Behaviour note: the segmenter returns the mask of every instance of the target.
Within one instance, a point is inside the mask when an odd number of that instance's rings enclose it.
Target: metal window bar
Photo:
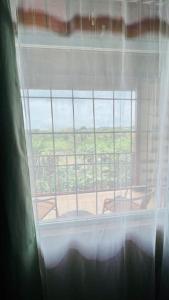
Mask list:
[[[64,134],[73,134],[74,144],[74,154],[68,155],[62,154],[56,155],[55,150],[55,133],[59,134],[63,134],[63,132],[55,132],[53,116],[53,100],[56,97],[52,97],[52,91],[50,91],[50,98],[45,96],[45,99],[49,98],[51,102],[52,131],[53,132],[41,132],[40,134],[51,134],[53,141],[53,150],[54,154],[53,156],[55,168],[58,167],[58,177],[55,170],[54,190],[55,198],[56,212],[57,210],[57,194],[69,194],[73,192],[70,187],[69,180],[70,176],[69,171],[69,167],[75,167],[75,182],[76,204],[77,216],[78,214],[78,186],[77,169],[79,165],[83,166],[83,186],[80,192],[87,192],[91,191],[96,192],[96,215],[98,212],[98,191],[109,190],[113,188],[114,192],[114,206],[115,204],[117,186],[123,188],[129,184],[127,168],[128,163],[125,164],[125,180],[120,178],[120,169],[119,169],[121,158],[124,159],[124,155],[127,162],[130,158],[130,166],[131,168],[132,156],[132,135],[135,130],[133,132],[132,121],[132,99],[132,91],[130,96],[131,108],[131,126],[130,130],[122,131],[126,133],[130,133],[131,137],[131,149],[130,153],[116,153],[116,147],[115,143],[116,139],[116,133],[123,133],[115,128],[115,98],[113,92],[113,98],[108,100],[113,100],[113,130],[108,133],[112,133],[113,143],[113,153],[104,153],[97,154],[96,143],[95,113],[95,102],[94,91],[92,91],[92,96],[91,100],[93,103],[93,123],[94,127],[93,132],[89,131],[82,132],[90,134],[94,134],[94,154],[90,154],[90,158],[92,158],[92,164],[89,162],[88,164],[88,154],[78,154],[76,148],[77,141],[76,140],[76,135],[80,133],[80,131],[75,129],[74,95],[72,90],[72,94],[73,124],[73,133],[67,132],[69,133],[64,132]],[[32,153],[32,157],[34,157],[34,173],[41,167],[45,168],[47,164],[50,169],[50,155],[43,155],[40,157],[38,157]],[[60,174],[59,167],[64,167],[66,171],[66,178],[63,179],[67,182],[64,184],[65,188],[62,188],[62,178],[60,178]],[[88,166],[92,166],[92,181],[90,178],[89,182],[86,174]],[[105,175],[103,181],[103,163],[106,167],[106,175],[107,174],[112,175],[113,178],[111,182],[111,175],[107,180]],[[97,169],[100,165],[100,171],[99,190],[98,187],[98,178]],[[68,156],[74,158],[75,163],[68,163]],[[77,155],[83,157],[83,162],[79,163],[77,161]],[[31,135],[31,141],[33,134],[38,134],[40,133],[34,132],[30,127]],[[61,165],[59,162],[60,157],[64,158],[66,162],[65,163],[61,162]],[[103,134],[108,132],[105,131],[97,131],[97,134],[101,133]],[[132,190],[132,186],[132,182],[130,182],[130,190]],[[52,187],[50,184],[50,191],[52,195]],[[58,180],[58,192],[57,190],[56,183]],[[32,98],[43,98],[41,97],[31,97]],[[30,107],[29,109],[29,119],[30,117]],[[131,201],[132,199],[132,191],[131,192]],[[130,171],[130,178],[131,176],[131,170]],[[28,104],[29,102],[29,96],[28,98]],[[63,98],[69,98],[68,96]],[[103,101],[103,98],[99,99]],[[113,172],[111,171],[113,166]],[[38,194],[36,190],[35,193]],[[57,218],[57,212],[56,215]]]
[[[134,208],[133,207],[132,194],[132,166],[133,168],[132,163],[132,145],[133,147],[132,139],[133,131],[132,133],[133,121],[133,116],[132,101],[132,90],[131,93],[130,107],[131,106],[130,114],[131,122],[130,120],[131,125],[130,136],[130,149],[131,153],[130,158],[130,178],[131,176],[130,181],[130,209]]]
[[[75,180],[76,184],[75,184],[76,200],[76,212],[78,217],[78,187],[77,166],[78,166],[77,162],[77,158],[76,143],[76,138],[75,131],[76,133],[75,124],[75,117],[74,102],[74,94],[72,89],[72,101],[73,117],[73,133],[74,147],[75,163]]]
[[[116,160],[115,145],[115,105],[114,92],[113,94],[113,145],[114,161],[114,211],[116,207],[115,201],[116,197]]]
[[[94,153],[95,157],[94,155],[95,165],[95,181],[96,197],[96,216],[98,213],[98,182],[97,167],[97,161],[98,157],[97,154],[97,150],[96,145],[97,147],[96,140],[96,134],[95,119],[95,104],[94,91],[92,91],[92,95],[93,107],[93,121],[94,137]]]
[[[100,187],[103,188],[104,188],[104,181],[103,177],[104,177],[105,168],[103,167],[107,167],[106,172],[112,175],[112,164],[114,161],[114,156],[111,161],[107,162],[103,161],[105,160],[100,160],[100,162],[98,163],[79,163],[78,166],[85,167],[86,167],[86,169],[82,169],[86,172],[88,167],[91,166],[93,168],[97,166],[100,167],[100,178],[101,176]],[[48,155],[48,163],[42,164],[42,162],[41,158],[45,158],[42,156],[39,157],[39,159],[36,155],[36,165],[34,165],[35,170],[42,169],[42,172],[40,173],[43,173],[43,167],[44,169],[48,167],[49,167],[49,170],[47,171],[51,171],[50,170],[51,163],[50,162],[53,157],[52,155]],[[117,175],[118,175],[120,163],[121,162],[127,161],[128,157],[130,160],[132,159],[131,154],[125,153],[116,153],[116,165]],[[68,164],[68,160],[69,155],[63,155],[65,156],[58,155],[54,156],[58,158],[63,157],[61,158],[66,157],[66,160],[67,162],[59,165],[55,165],[61,168],[62,166],[65,170],[66,169],[67,174],[69,171],[69,167],[74,167],[74,164]],[[120,185],[121,181],[119,181],[119,186],[126,185],[126,186],[129,185],[129,179],[130,179],[127,172],[128,168],[127,169],[128,165],[126,164],[122,166],[126,167],[125,168],[125,183],[127,184],[121,184]],[[85,182],[87,182],[87,175],[84,174]],[[70,181],[68,180],[70,179],[66,175],[66,182]],[[82,155],[87,157],[89,155],[85,154],[87,155]],[[67,183],[67,187],[68,185],[70,183]],[[109,181],[109,178],[106,179]]]
[[[56,154],[55,149],[55,143],[54,128],[53,110],[53,103],[51,89],[50,92],[50,98],[51,110],[52,126],[52,138],[53,148],[54,168],[54,180],[55,184],[54,182],[55,198],[55,214],[57,219],[58,214],[57,199],[57,194],[56,179],[56,162],[55,158],[56,160],[55,152]]]

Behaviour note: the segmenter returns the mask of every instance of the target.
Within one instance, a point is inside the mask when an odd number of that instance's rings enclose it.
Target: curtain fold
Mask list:
[[[32,207],[29,176],[25,138],[23,118],[17,70],[13,29],[9,1],[3,0],[0,3],[0,95],[0,119],[1,141],[1,213],[2,244],[3,256],[1,256],[1,263],[3,267],[3,284],[1,288],[1,294],[4,299],[12,299],[16,296],[16,299],[42,299],[42,290],[39,265],[38,253]]]

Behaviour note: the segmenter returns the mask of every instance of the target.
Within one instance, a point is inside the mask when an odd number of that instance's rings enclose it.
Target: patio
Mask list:
[[[92,216],[96,215],[120,212],[134,211],[142,209],[152,209],[154,205],[153,200],[153,193],[146,193],[146,190],[142,191],[138,188],[132,188],[124,189],[113,191],[109,191],[97,192],[96,196],[96,192],[86,193],[73,194],[59,195],[55,199],[55,196],[48,196],[35,198],[34,202],[36,202],[36,209],[39,221],[47,221],[55,219],[61,217],[70,218],[80,216],[80,217],[85,216]]]

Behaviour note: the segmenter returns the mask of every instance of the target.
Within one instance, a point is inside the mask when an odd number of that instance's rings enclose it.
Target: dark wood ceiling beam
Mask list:
[[[126,24],[123,18],[120,17],[112,18],[108,16],[101,16],[91,17],[76,15],[69,21],[63,21],[59,18],[45,13],[44,11],[38,10],[26,10],[22,8],[18,8],[18,22],[26,26],[35,26],[41,28],[47,29],[53,32],[64,35],[69,35],[76,31],[97,32],[107,31],[108,32],[125,34],[126,38],[132,38],[143,35],[149,32],[153,33],[157,33],[168,34],[169,30],[169,25],[165,20],[161,20],[157,17],[151,18],[144,18],[138,21],[130,24]]]

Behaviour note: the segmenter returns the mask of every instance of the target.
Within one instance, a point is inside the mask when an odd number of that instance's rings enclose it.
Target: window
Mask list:
[[[136,91],[104,91],[82,90],[29,90],[22,92],[22,96],[27,105],[30,117],[27,125],[28,135],[31,141],[31,149],[29,154],[29,158],[33,167],[33,178],[34,184],[32,184],[33,198],[35,208],[39,221],[43,221],[52,220],[60,218],[89,217],[105,214],[109,214],[143,209],[147,209],[149,204],[153,208],[151,193],[147,185],[141,180],[137,180],[137,168],[139,168],[137,147],[137,143],[140,142],[140,135],[137,131],[137,106]]]

